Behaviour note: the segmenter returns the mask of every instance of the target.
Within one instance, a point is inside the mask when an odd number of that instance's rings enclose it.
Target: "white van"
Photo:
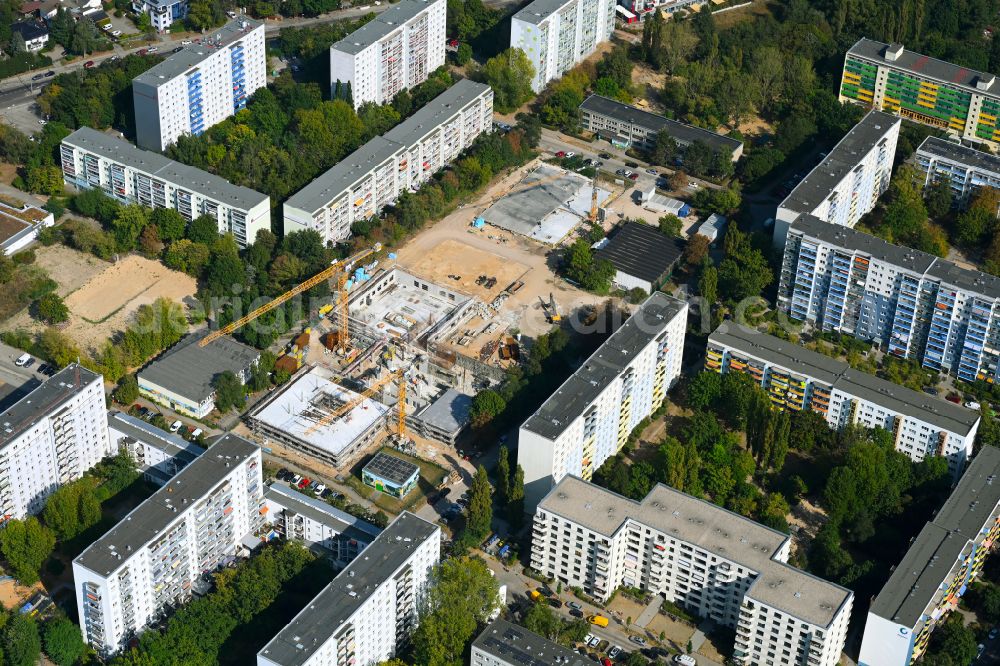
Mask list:
[[[19,367],[23,367],[27,365],[32,359],[31,354],[25,353],[18,357],[15,361],[15,365]]]

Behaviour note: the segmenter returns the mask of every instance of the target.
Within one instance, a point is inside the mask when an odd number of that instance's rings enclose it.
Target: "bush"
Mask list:
[[[26,265],[33,264],[36,259],[36,253],[32,250],[27,250],[14,254],[12,258],[15,263],[21,265]]]

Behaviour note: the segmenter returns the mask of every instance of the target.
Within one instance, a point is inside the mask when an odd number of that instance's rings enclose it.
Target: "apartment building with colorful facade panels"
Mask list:
[[[932,633],[958,605],[961,598],[979,575],[986,559],[994,550],[1000,533],[1000,449],[985,445],[978,453],[944,505],[911,543],[906,553],[868,609],[859,659],[860,666],[908,666],[918,661],[925,652]]]
[[[829,224],[811,216],[802,215],[790,227],[786,242],[777,297],[778,307],[796,320],[805,321],[824,331],[836,331],[879,344],[897,358],[914,359],[932,371],[951,373],[966,381],[996,381],[1000,359],[1000,278],[960,266],[930,254],[892,244],[865,233]]]
[[[876,109],[897,114],[914,121],[942,129],[970,141],[1000,143],[1000,86],[994,74],[979,72],[904,49],[900,43],[889,44],[862,38],[846,53],[839,100],[857,102]]]
[[[811,410],[822,415],[830,427],[836,430],[852,425],[887,429],[892,435],[895,449],[917,462],[934,455],[946,456],[954,478],[958,477],[972,453],[974,440],[980,423],[980,413],[851,368],[847,363],[758,331],[730,323],[724,323],[708,337],[705,369],[721,373],[740,372],[747,374],[766,391],[773,407],[792,411]]]

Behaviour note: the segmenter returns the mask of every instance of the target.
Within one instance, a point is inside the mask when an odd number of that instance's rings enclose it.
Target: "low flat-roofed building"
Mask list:
[[[337,467],[342,466],[362,453],[375,442],[377,435],[391,411],[389,407],[371,398],[360,400],[353,409],[325,424],[319,423],[325,416],[351,402],[360,398],[359,394],[336,383],[332,372],[320,366],[313,366],[302,370],[284,386],[274,391],[246,416],[247,423],[258,435]]]
[[[407,424],[421,434],[447,444],[455,445],[462,431],[469,425],[472,396],[460,392],[450,387],[415,415],[407,417]]]
[[[108,414],[108,425],[111,445],[121,451],[127,451],[136,463],[137,468],[146,480],[161,486],[201,455],[205,449],[184,439],[176,434],[165,431],[141,419],[122,412],[113,411]]]
[[[381,492],[397,498],[402,498],[416,487],[420,470],[418,465],[383,451],[376,454],[374,458],[365,465],[362,471],[362,479],[365,484]]]
[[[659,229],[641,222],[630,221],[613,231],[604,245],[593,255],[596,261],[606,260],[612,264],[616,271],[612,281],[615,286],[627,291],[634,288],[640,288],[649,294],[658,289],[670,276],[683,254],[685,243],[682,239],[664,234]]]
[[[408,512],[403,512],[284,628],[257,655],[256,666],[326,666],[330,664],[373,664],[394,658],[399,647],[408,640],[419,620],[418,612],[432,568],[440,562],[441,532],[439,527]]]
[[[5,197],[0,197],[0,247],[4,254],[10,255],[24,248],[36,239],[40,230],[45,227],[52,227],[55,222],[54,214],[41,208]]]
[[[496,619],[484,628],[471,646],[470,666],[590,666],[590,662],[581,655],[522,627],[502,619]]]
[[[727,218],[717,213],[712,213],[705,221],[701,223],[695,233],[708,238],[711,243],[715,243],[723,236],[727,223]]]
[[[260,357],[260,352],[227,336],[215,339],[203,348],[199,344],[205,333],[189,335],[140,371],[137,376],[140,392],[144,396],[177,412],[196,418],[204,418],[215,408],[215,390],[213,383],[220,374],[231,371],[243,384],[249,379],[250,374]]]

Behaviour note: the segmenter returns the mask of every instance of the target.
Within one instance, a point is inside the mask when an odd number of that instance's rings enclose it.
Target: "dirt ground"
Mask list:
[[[10,609],[17,608],[30,598],[35,593],[45,591],[41,583],[37,583],[33,586],[29,587],[25,587],[12,580],[4,580],[0,585],[0,603],[5,608]]]
[[[0,162],[0,182],[4,183],[9,185],[17,175],[17,166],[9,163]]]
[[[488,304],[505,288],[517,280],[528,271],[528,266],[502,257],[496,254],[475,248],[464,242],[448,238],[440,243],[410,266],[414,273],[433,282],[455,288],[462,292],[478,298]],[[498,279],[496,284],[491,290],[475,283],[480,274]],[[462,278],[456,281],[448,276],[457,275]]]
[[[656,71],[644,63],[637,62],[633,68],[632,77],[632,82],[638,94],[639,98],[646,101],[648,105],[639,107],[654,113],[662,114],[665,108],[659,102],[659,96],[667,81],[667,75]]]

